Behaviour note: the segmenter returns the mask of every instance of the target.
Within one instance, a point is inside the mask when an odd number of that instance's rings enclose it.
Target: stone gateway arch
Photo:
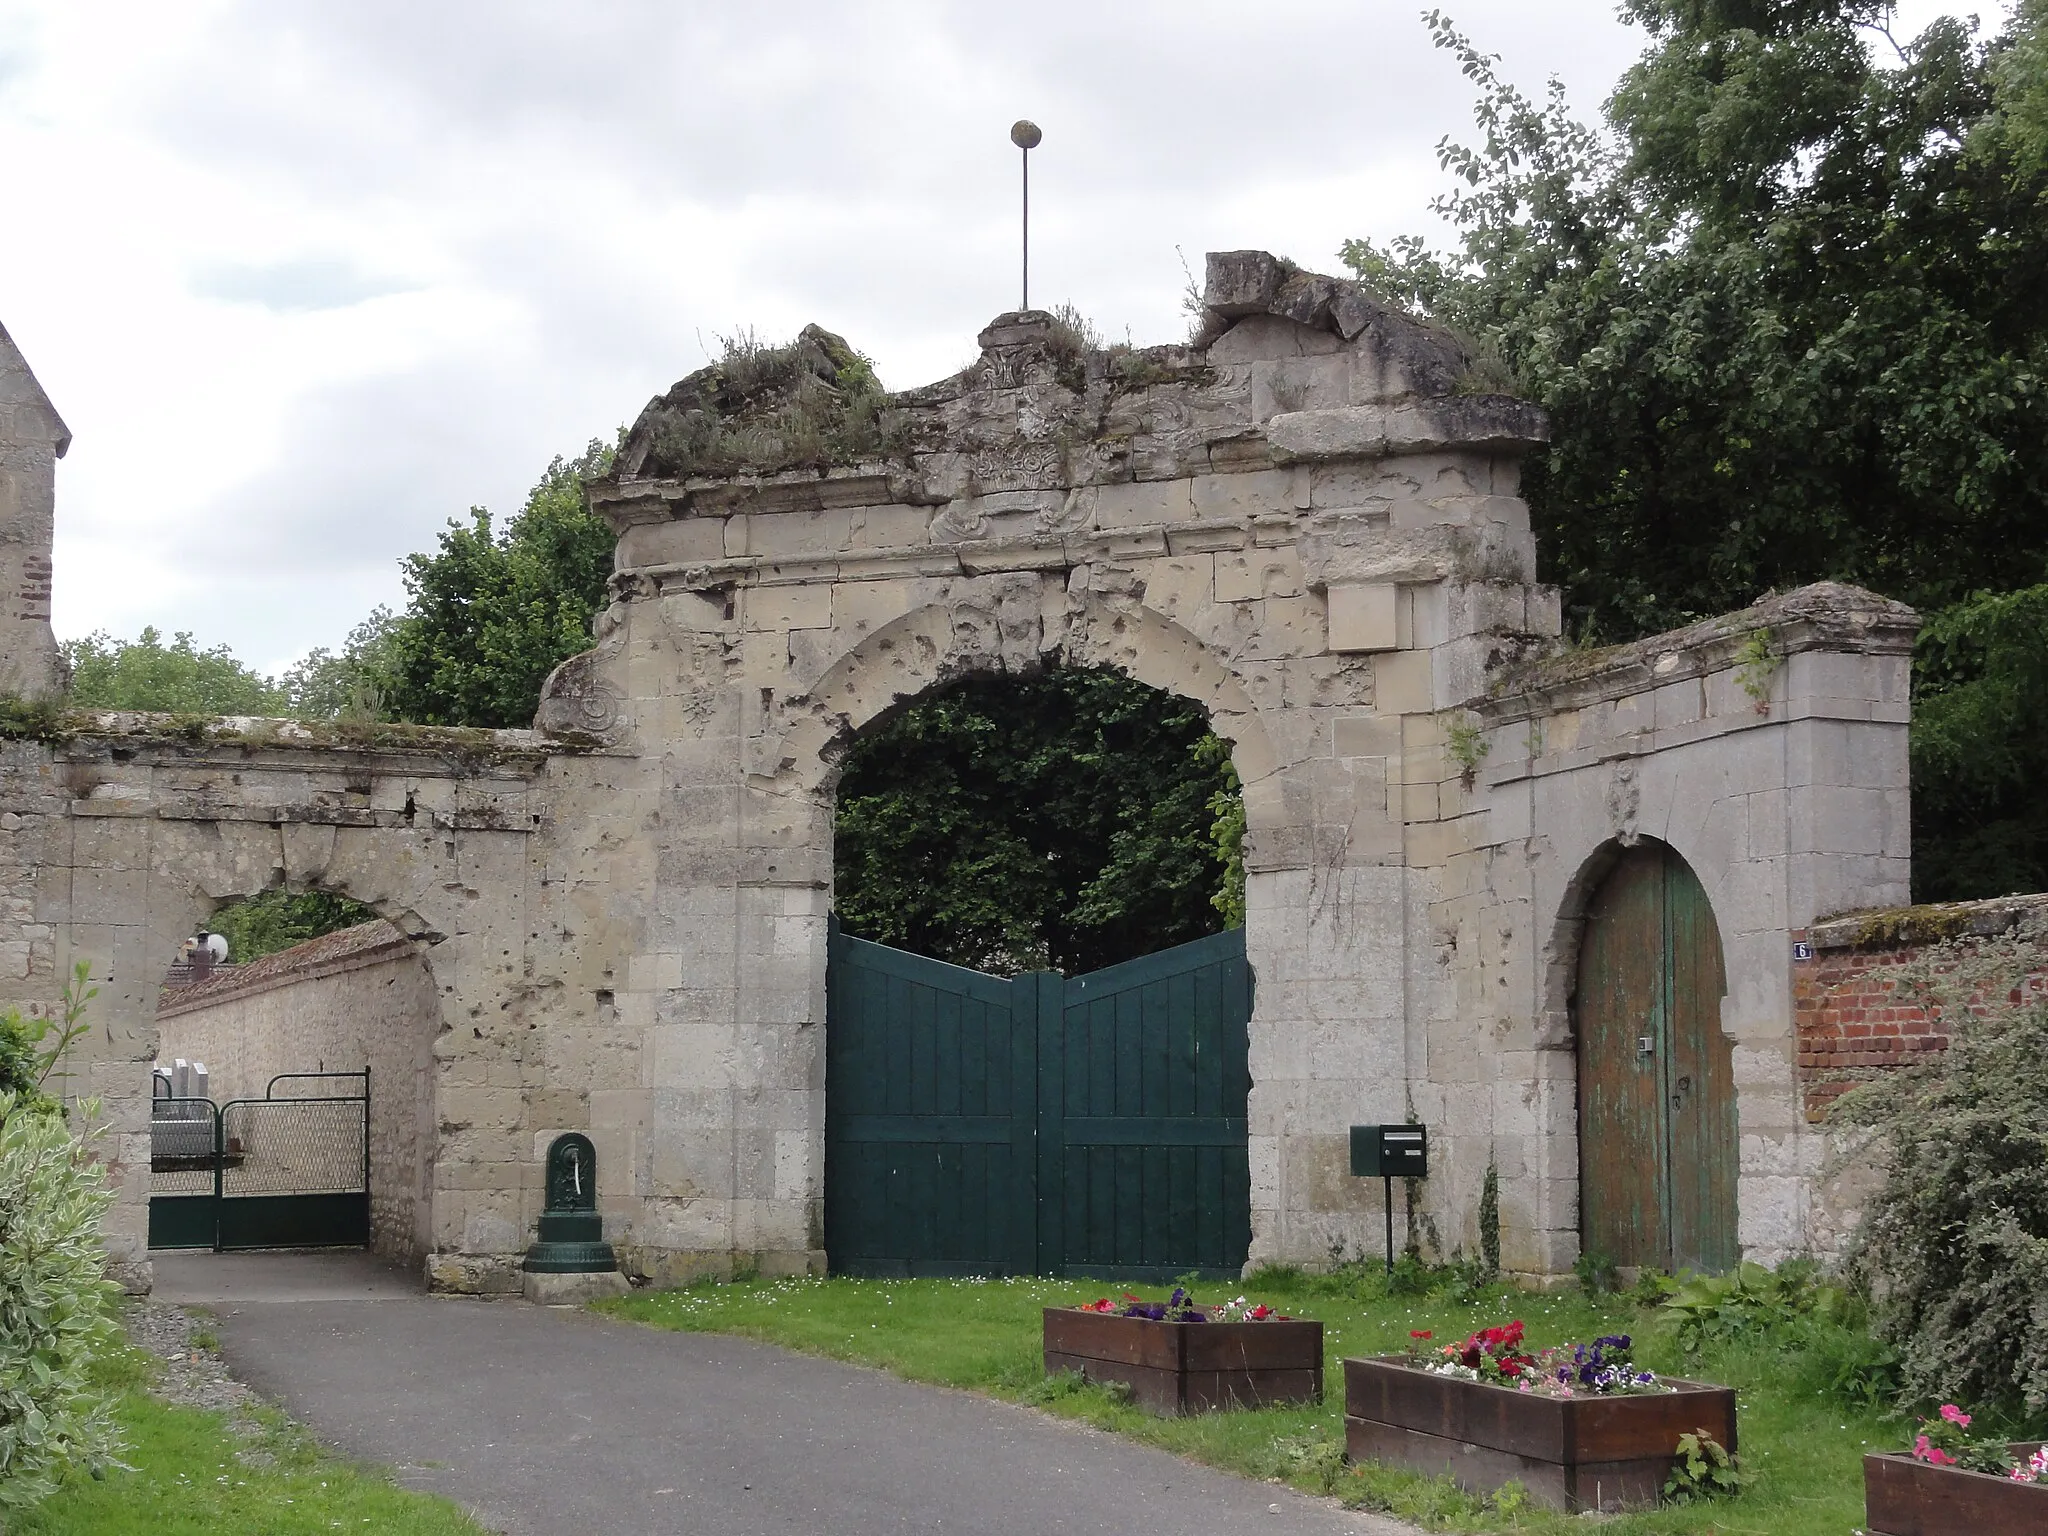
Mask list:
[[[1505,1267],[1540,1276],[1568,1271],[1581,1246],[1575,1009],[1585,914],[1617,852],[1650,838],[1682,856],[1711,905],[1724,951],[1740,1251],[1765,1260],[1815,1245],[1820,1138],[1800,1108],[1792,1018],[1790,932],[1826,913],[1906,899],[1908,609],[1848,587],[1815,586],[1688,630],[1598,652],[1561,646],[1557,592],[1540,584],[1518,469],[1548,430],[1535,406],[1484,392],[1464,344],[1358,289],[1254,251],[1209,256],[1203,329],[1189,345],[1091,352],[1038,311],[998,316],[962,374],[888,399],[890,434],[877,456],[767,474],[668,474],[705,384],[697,375],[650,404],[589,503],[620,535],[612,596],[589,651],[556,670],[530,732],[38,715],[0,749],[0,996],[46,1008],[75,958],[92,965],[101,1031],[77,1085],[106,1099],[123,1202],[108,1222],[117,1257],[141,1285],[155,984],[177,941],[222,900],[275,884],[345,891],[415,939],[438,991],[429,1278],[449,1290],[510,1291],[542,1206],[545,1148],[567,1130],[588,1134],[603,1168],[604,1229],[629,1270],[653,1277],[823,1271],[825,985],[836,765],[860,728],[950,679],[1063,664],[1110,667],[1203,705],[1243,779],[1247,827],[1252,1259],[1318,1263],[1377,1245],[1378,1193],[1348,1175],[1348,1126],[1415,1116],[1432,1128],[1433,1158],[1414,1221],[1441,1251],[1476,1248],[1479,1187],[1497,1168]],[[34,610],[58,424],[8,344],[0,375],[0,541],[9,675],[23,693],[54,683],[46,608]]]

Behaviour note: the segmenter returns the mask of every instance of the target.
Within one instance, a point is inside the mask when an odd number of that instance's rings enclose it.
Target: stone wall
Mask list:
[[[433,1042],[441,1027],[440,1004],[431,974],[406,936],[381,919],[312,940],[184,987],[165,987],[157,1013],[159,1066],[179,1058],[207,1063],[214,1102],[265,1098],[273,1078],[283,1073],[370,1070],[369,1152],[372,1247],[378,1253],[416,1264],[433,1248],[432,1179],[436,1138]],[[353,1092],[352,1085],[336,1084],[330,1092]]]
[[[1572,1011],[1582,914],[1618,849],[1652,838],[1676,849],[1703,883],[1720,929],[1727,983],[1721,1026],[1732,1041],[1739,1130],[1738,1233],[1745,1254],[1771,1262],[1815,1247],[1815,1192],[1827,1150],[1800,1110],[1792,1003],[1792,931],[1829,912],[1907,899],[1909,884],[1908,688],[1915,618],[1909,609],[1852,588],[1824,584],[1770,599],[1750,610],[1608,650],[1563,653],[1503,672],[1490,695],[1471,704],[1488,746],[1477,778],[1495,840],[1451,861],[1459,873],[1430,919],[1463,959],[1456,1004],[1438,1024],[1445,1059],[1499,1062],[1492,1099],[1463,1095],[1467,1117],[1537,1160],[1519,1189],[1542,1201],[1513,1225],[1536,1234],[1538,1270],[1555,1274],[1577,1253],[1576,1066]],[[1503,1226],[1511,1182],[1503,1160]]]
[[[1820,1124],[1836,1098],[1853,1087],[1947,1047],[1951,1021],[1937,1009],[1930,1011],[1917,983],[1929,968],[1931,944],[2040,931],[2048,920],[2048,894],[1863,913],[1813,925],[1794,934],[1811,952],[1794,966],[1794,1007],[1799,1050],[1799,1076],[1807,1119]],[[2006,1001],[2048,1000],[2048,966],[2014,977]]]
[[[1252,1258],[1315,1263],[1378,1246],[1378,1191],[1348,1175],[1348,1126],[1419,1114],[1436,1132],[1418,1224],[1470,1250],[1487,1161],[1500,1165],[1504,1256],[1512,1269],[1554,1276],[1576,1257],[1578,1174],[1571,991],[1579,913],[1614,850],[1646,837],[1671,843],[1702,877],[1726,943],[1741,1125],[1740,1228],[1746,1252],[1770,1258],[1810,1244],[1817,1151],[1799,1096],[1789,935],[1824,913],[1906,899],[1906,610],[1850,588],[1809,588],[1724,620],[1602,653],[1563,649],[1556,592],[1540,584],[1518,468],[1548,426],[1527,402],[1476,394],[1464,345],[1344,283],[1247,251],[1209,258],[1204,329],[1191,345],[1087,353],[1038,312],[999,316],[960,375],[891,397],[886,458],[708,477],[663,469],[720,379],[700,374],[649,405],[590,501],[620,535],[612,596],[589,651],[556,669],[530,732],[310,729],[277,722],[80,718],[0,753],[1,998],[46,1007],[75,957],[102,987],[86,1083],[109,1096],[121,1205],[108,1222],[118,1258],[140,1265],[156,985],[178,942],[225,900],[274,885],[341,891],[369,904],[418,945],[438,996],[428,1276],[450,1290],[511,1290],[537,1215],[545,1145],[565,1129],[592,1136],[606,1233],[631,1269],[653,1276],[822,1270],[825,970],[837,765],[860,729],[954,678],[1062,665],[1105,666],[1202,704],[1245,786],[1248,954],[1257,979],[1251,1046]]]
[[[0,891],[14,891],[0,977],[0,1003],[48,1014],[74,962],[84,962],[97,993],[66,1091],[100,1096],[109,1128],[105,1156],[120,1199],[104,1225],[120,1278],[145,1287],[150,1068],[158,1054],[159,983],[180,942],[229,900],[274,886],[337,891],[369,904],[416,944],[432,977],[438,1029],[433,1056],[437,1105],[430,1242],[448,1286],[516,1291],[516,1260],[538,1215],[540,1170],[524,1133],[526,1073],[544,1078],[541,1028],[553,990],[537,974],[560,947],[558,933],[544,931],[549,858],[530,856],[529,844],[552,829],[551,807],[586,762],[585,749],[542,742],[531,734],[382,728],[346,734],[280,722],[225,721],[203,728],[146,716],[72,715],[49,740],[0,742]]]

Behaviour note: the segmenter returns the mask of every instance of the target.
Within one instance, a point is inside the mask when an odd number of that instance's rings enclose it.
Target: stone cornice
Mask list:
[[[74,711],[64,716],[47,743],[60,758],[70,761],[114,760],[150,764],[242,766],[254,761],[275,769],[297,768],[327,774],[344,773],[358,766],[383,774],[406,773],[455,778],[534,777],[553,756],[586,755],[598,749],[572,734],[558,736],[533,730],[422,726],[393,723],[358,724],[240,716],[205,717],[159,713]]]
[[[820,553],[814,556],[739,556],[715,561],[660,564],[628,569],[614,578],[614,589],[629,597],[645,582],[662,591],[986,574],[996,572],[1063,568],[1098,561],[1239,550],[1293,543],[1299,527],[1295,518],[1286,514],[1138,525],[1070,534],[960,540],[956,542]]]
[[[1504,670],[1491,695],[1469,706],[1485,726],[1497,726],[1639,694],[1661,686],[1740,666],[1743,652],[1760,635],[1773,659],[1811,651],[1909,655],[1918,629],[1918,615],[1906,605],[1846,584],[1820,583],[1768,598],[1750,608],[1625,644],[1588,651],[1566,651]]]

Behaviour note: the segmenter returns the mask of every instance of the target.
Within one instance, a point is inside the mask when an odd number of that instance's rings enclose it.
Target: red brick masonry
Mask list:
[[[1799,1073],[1808,1120],[1821,1120],[1835,1099],[1851,1087],[1948,1045],[1948,1023],[1933,1017],[1901,987],[1905,971],[1940,936],[1998,936],[2048,917],[2048,895],[1912,908],[1832,919],[1792,934],[1795,942],[1809,945],[1812,958],[1793,960],[1793,1003],[1799,1050]],[[2028,996],[2048,998],[2048,968],[2031,972],[2022,983]],[[2017,986],[2009,996],[2018,1002],[2022,990]]]

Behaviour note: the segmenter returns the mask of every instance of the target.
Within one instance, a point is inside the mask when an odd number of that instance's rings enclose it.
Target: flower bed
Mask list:
[[[1871,1536],[2009,1536],[2048,1531],[2048,1447],[2038,1443],[2008,1443],[1968,1435],[1972,1418],[1953,1404],[1945,1404],[1936,1419],[1923,1419],[1909,1453],[1871,1454],[1864,1458],[1866,1516]]]
[[[1533,1354],[1523,1351],[1521,1325],[1515,1322],[1430,1353],[1344,1361],[1347,1452],[1353,1460],[1378,1460],[1434,1475],[1447,1474],[1470,1492],[1490,1492],[1513,1480],[1524,1485],[1535,1502],[1565,1511],[1652,1507],[1670,1478],[1682,1435],[1703,1434],[1733,1453],[1736,1446],[1735,1400],[1732,1389],[1656,1376],[1633,1365],[1625,1335]]]
[[[1200,1307],[1178,1289],[1168,1302],[1144,1302],[1129,1296],[1122,1305],[1105,1300],[1078,1307],[1048,1307],[1042,1312],[1045,1371],[1075,1371],[1091,1382],[1124,1384],[1139,1404],[1160,1414],[1182,1414],[1230,1408],[1320,1402],[1323,1388],[1322,1323],[1282,1317],[1239,1300],[1216,1307]]]

